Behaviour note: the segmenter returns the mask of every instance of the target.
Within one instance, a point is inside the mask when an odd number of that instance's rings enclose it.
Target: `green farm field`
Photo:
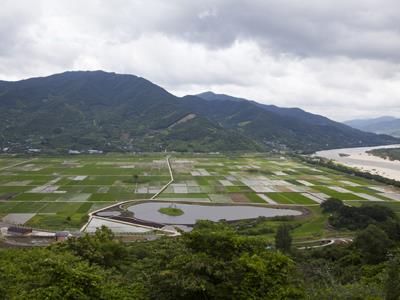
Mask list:
[[[157,196],[155,200],[261,205],[286,207],[290,206],[305,207],[310,212],[307,216],[293,222],[296,226],[294,233],[295,238],[333,235],[324,228],[327,216],[320,213],[319,204],[330,197],[334,197],[352,205],[369,202],[386,204],[398,208],[400,191],[373,181],[366,180],[321,167],[314,167],[294,159],[264,154],[239,156],[218,154],[197,155],[171,154],[170,159],[174,180]],[[86,223],[89,212],[123,201],[149,199],[161,190],[171,179],[165,154],[130,155],[114,154],[106,155],[77,155],[50,157],[22,157],[0,156],[0,216],[4,222],[11,219],[18,220],[18,215],[29,214],[29,220],[24,219],[23,225],[39,229],[60,230],[78,230]],[[280,222],[271,221],[272,227]]]

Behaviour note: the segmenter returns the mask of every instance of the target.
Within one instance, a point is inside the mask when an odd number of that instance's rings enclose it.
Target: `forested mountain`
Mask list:
[[[370,132],[381,134],[386,134],[391,135],[395,137],[400,137],[400,119],[398,118],[387,116],[377,118],[369,119],[357,119],[344,122],[347,125],[360,130]]]
[[[292,117],[305,122],[315,125],[327,125],[342,128],[346,127],[342,124],[331,120],[326,117],[310,113],[303,110],[299,108],[290,108],[280,107],[273,105],[268,105],[260,103],[255,101],[242,98],[235,97],[224,94],[217,94],[209,91],[196,95],[197,96],[208,101],[217,100],[226,100],[246,102],[250,102],[257,106],[266,110],[277,114],[284,117]]]
[[[209,101],[204,95],[179,98],[147,80],[133,75],[124,75],[99,71],[76,71],[12,82],[0,81],[0,146],[15,151],[31,148],[64,150],[71,149],[79,150],[92,148],[109,151],[161,151],[165,150],[190,151],[220,151],[235,150],[260,151],[279,146],[304,151],[332,148],[397,143],[397,139],[387,136],[361,132],[323,117],[307,113],[299,109],[284,109],[229,97],[218,101]]]
[[[249,136],[254,136],[261,138],[264,136],[272,136],[272,140],[278,140],[282,143],[294,149],[313,150],[320,148],[333,148],[348,147],[381,143],[385,144],[395,140],[387,136],[381,135],[373,135],[360,131],[338,122],[333,121],[325,117],[307,112],[298,108],[284,108],[271,105],[266,105],[254,101],[222,94],[217,94],[210,92],[205,92],[196,96],[208,101],[211,105],[208,107],[210,115],[217,113],[216,107],[220,108],[221,111],[232,115],[232,118],[228,117],[227,121],[232,126],[237,120],[236,125],[241,132],[245,132]]]
[[[256,143],[249,139],[223,128],[217,124],[209,121],[206,117],[199,115],[187,122],[178,122],[193,111],[181,105],[181,100],[158,86],[140,77],[95,71],[96,72],[68,72],[41,78],[36,78],[15,82],[0,82],[0,119],[1,143],[4,148],[16,145],[28,145],[33,148],[82,149],[126,150],[141,151],[180,150],[190,150],[199,149],[204,151],[237,149],[242,150],[251,150],[258,149]]]

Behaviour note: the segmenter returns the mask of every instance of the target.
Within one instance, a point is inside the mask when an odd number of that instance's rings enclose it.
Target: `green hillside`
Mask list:
[[[57,151],[98,149],[105,151],[238,151],[260,151],[273,147],[288,147],[295,150],[310,151],[319,149],[384,144],[399,142],[395,138],[362,132],[345,126],[339,127],[311,123],[292,116],[266,110],[252,102],[218,101],[208,101],[199,97],[191,96],[179,98],[147,80],[135,76],[96,71],[92,72],[68,72],[41,78],[35,78],[14,82],[0,81],[0,146],[14,152],[19,152],[31,148],[49,151]]]

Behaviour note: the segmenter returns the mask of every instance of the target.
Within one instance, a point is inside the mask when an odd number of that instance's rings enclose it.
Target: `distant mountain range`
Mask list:
[[[210,92],[182,97],[177,97],[147,80],[133,75],[124,75],[99,71],[76,71],[12,82],[0,81],[0,148],[15,152],[30,149],[41,149],[45,151],[59,151],[93,149],[108,151],[258,151],[287,148],[309,152],[322,149],[399,143],[400,140],[389,136],[363,132],[321,116],[309,113],[297,108],[283,108]]]
[[[397,118],[389,116],[383,116],[383,117],[368,119],[360,119],[352,120],[344,122],[344,124],[363,131],[376,133],[379,134],[385,134],[390,135],[396,137],[400,137],[400,118]]]

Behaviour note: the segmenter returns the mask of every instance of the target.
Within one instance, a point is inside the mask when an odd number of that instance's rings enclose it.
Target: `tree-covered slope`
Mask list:
[[[87,149],[94,148],[110,150],[160,151],[165,149],[172,150],[213,150],[218,149],[245,150],[256,150],[258,145],[244,137],[238,140],[238,134],[230,132],[199,115],[192,120],[172,126],[192,111],[180,105],[180,99],[146,80],[132,75],[122,75],[98,71],[96,72],[68,72],[43,78],[36,78],[15,82],[0,82],[0,119],[1,143],[3,147],[22,147],[70,149]]]
[[[304,120],[309,114],[301,110],[303,117],[293,116],[293,111],[284,113],[268,109],[255,102],[227,99],[211,101],[195,96],[177,97],[147,80],[133,75],[124,75],[99,71],[85,72],[76,71],[13,82],[0,81],[0,147],[18,151],[34,148],[46,150],[81,150],[94,148],[109,151],[161,151],[165,150],[190,151],[261,151],[269,148],[283,145],[296,150],[309,151],[320,149],[394,143],[399,141],[391,137],[361,132],[323,117],[314,115],[312,122]]]
[[[206,109],[209,116],[213,119],[218,120],[230,127],[235,128],[245,135],[250,136],[268,143],[278,142],[286,145],[293,149],[300,149],[304,151],[313,151],[317,149],[322,149],[352,147],[392,143],[397,140],[389,136],[367,133],[331,120],[325,117],[309,113],[297,108],[282,108],[271,105],[266,105],[244,99],[221,94],[216,94],[209,92],[197,95],[208,101],[209,105],[205,107],[198,105],[198,109]],[[189,97],[186,98],[193,103],[197,99]]]

